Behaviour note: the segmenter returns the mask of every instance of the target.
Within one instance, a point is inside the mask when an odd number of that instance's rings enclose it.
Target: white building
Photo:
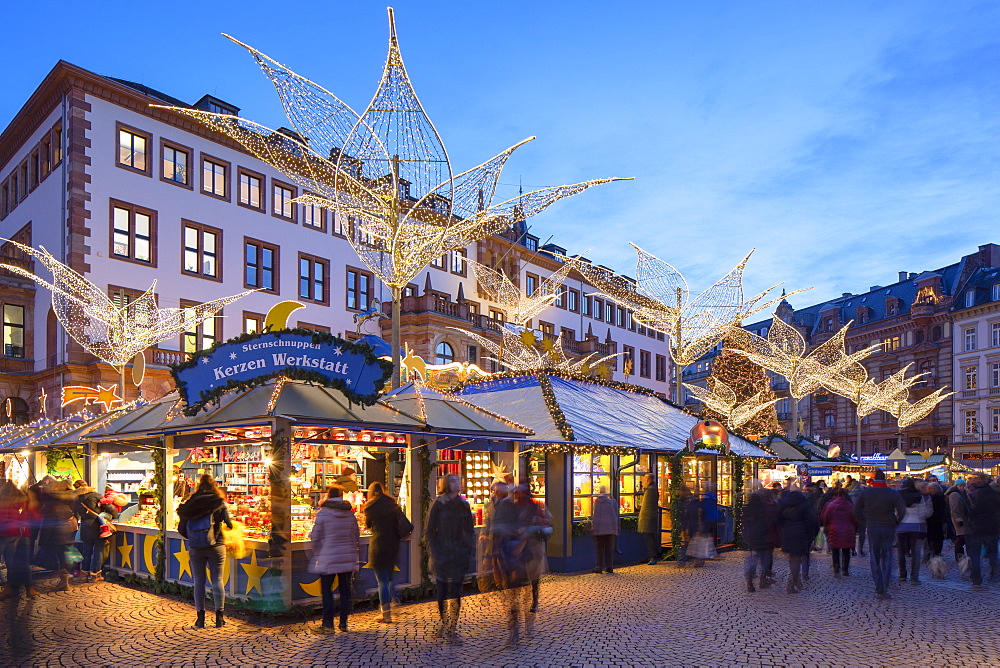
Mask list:
[[[1000,257],[993,258],[992,266],[976,270],[958,293],[953,309],[954,335],[954,375],[955,381],[954,422],[956,426],[954,458],[978,469],[981,457],[989,468],[1000,463]]]
[[[278,300],[293,299],[306,303],[289,324],[351,337],[354,333],[353,316],[378,300],[389,302],[389,291],[367,271],[344,236],[343,220],[321,209],[290,203],[300,191],[279,173],[219,133],[153,104],[186,105],[146,86],[104,77],[60,61],[0,135],[0,236],[44,247],[118,300],[132,299],[155,282],[160,307],[181,307],[254,288],[261,289],[225,309],[224,316],[145,353],[149,371],[142,389],[146,397],[158,397],[173,388],[165,365],[180,360],[184,354],[260,326],[264,315]],[[67,383],[113,383],[118,376],[69,340],[51,312],[49,291],[6,273],[0,273],[0,300],[4,304],[3,354],[0,358],[0,399],[9,397],[19,418],[40,416],[39,390],[48,392],[47,415],[59,414],[53,398]],[[404,341],[429,362],[447,360],[484,362],[471,339],[447,327],[457,325],[494,334],[503,311],[480,291],[461,260],[446,258],[422,272],[402,302]],[[570,352],[625,351],[634,357],[634,372],[626,379],[621,361],[613,376],[669,394],[670,372],[664,338],[635,326],[628,313],[585,295],[592,289],[576,277],[559,306],[548,309],[531,325],[549,334],[564,333]],[[490,266],[501,266],[523,290],[548,276],[559,264],[537,247],[537,238],[514,230],[468,248],[465,253]],[[221,113],[240,114],[234,105],[206,95],[192,106]],[[7,245],[0,254],[44,274],[44,269],[20,257]]]

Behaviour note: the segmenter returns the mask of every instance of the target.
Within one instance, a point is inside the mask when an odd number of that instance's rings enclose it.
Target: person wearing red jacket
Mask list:
[[[32,586],[29,562],[31,550],[31,541],[32,529],[39,524],[40,516],[31,496],[8,479],[0,485],[0,554],[7,568],[7,581],[1,593],[0,598],[7,598],[12,595],[17,598],[22,588],[28,597],[33,598],[38,595]]]
[[[831,550],[834,573],[835,577],[849,576],[849,569],[851,554],[854,547],[857,528],[857,521],[854,515],[854,507],[845,488],[838,487],[833,490],[833,497],[823,508],[821,515],[821,521],[826,533],[827,541]]]

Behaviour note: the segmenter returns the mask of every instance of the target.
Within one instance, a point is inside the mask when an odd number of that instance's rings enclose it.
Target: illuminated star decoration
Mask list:
[[[352,459],[356,461],[358,466],[358,471],[363,470],[364,460],[367,459],[377,459],[364,448],[356,446],[351,446],[342,459]]]
[[[531,139],[514,145],[479,166],[454,176],[446,149],[412,87],[400,53],[391,7],[388,53],[379,87],[365,111],[360,115],[333,94],[248,45],[225,36],[248,50],[274,84],[292,129],[276,131],[233,115],[213,113],[185,107],[168,107],[174,112],[191,117],[235,140],[256,157],[279,170],[304,190],[297,203],[329,209],[342,218],[348,239],[365,265],[391,289],[393,300],[393,360],[398,370],[399,340],[399,302],[402,291],[425,266],[446,253],[505,230],[563,198],[616,179],[604,179],[536,190],[494,205],[493,200],[501,170],[513,151]]]
[[[723,339],[733,325],[783,299],[786,295],[761,304],[761,301],[777,284],[748,300],[743,299],[742,275],[750,253],[731,271],[702,293],[692,297],[686,280],[676,268],[632,244],[637,254],[636,279],[620,276],[605,268],[564,256],[563,261],[571,262],[598,291],[595,295],[608,299],[630,310],[635,321],[647,327],[670,336],[669,352],[677,366],[683,367],[695,362]]]
[[[258,565],[257,560],[257,550],[250,549],[250,563],[240,563],[241,567],[247,575],[247,580],[244,594],[249,596],[251,592],[255,589],[263,596],[261,579],[268,569],[268,567]]]
[[[57,260],[41,246],[38,250],[9,240],[21,251],[38,259],[54,276],[51,283],[22,268],[12,265],[0,264],[0,268],[33,280],[51,291],[53,310],[68,334],[88,352],[123,373],[125,366],[139,353],[163,341],[176,337],[214,316],[228,304],[254,291],[252,290],[186,308],[158,308],[155,299],[155,280],[147,291],[129,303],[115,304],[102,289],[69,267]]]
[[[696,385],[684,384],[686,388],[708,408],[723,417],[724,426],[731,431],[737,429],[761,412],[775,404],[778,399],[766,400],[769,393],[766,389],[740,404],[736,393],[727,385],[719,379],[713,379],[714,386],[711,390]]]
[[[507,477],[512,473],[506,469],[506,465],[500,464],[493,464],[491,474],[493,479],[492,482],[505,482]]]
[[[108,387],[98,385],[97,388],[85,386],[67,386],[62,388],[62,395],[61,408],[77,401],[84,401],[84,405],[95,404],[102,404],[106,413],[114,403],[122,403],[123,401],[118,395],[116,386],[112,385]]]

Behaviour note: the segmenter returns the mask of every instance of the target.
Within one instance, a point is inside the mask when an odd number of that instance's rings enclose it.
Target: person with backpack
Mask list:
[[[381,482],[375,481],[368,488],[368,500],[363,507],[366,527],[372,531],[369,546],[369,564],[374,572],[377,583],[381,615],[378,621],[391,624],[391,603],[394,596],[394,573],[398,559],[401,540],[409,536],[413,530],[413,526],[393,497],[386,493]]]
[[[206,473],[201,476],[193,495],[176,509],[179,518],[178,531],[188,542],[191,570],[194,581],[194,597],[197,616],[195,628],[205,628],[206,564],[210,572],[216,616],[216,627],[225,626],[224,609],[225,600],[222,575],[226,554],[222,525],[233,528],[223,493],[212,476]]]
[[[108,519],[117,519],[119,512],[113,503],[104,504],[104,499],[92,488],[83,481],[76,481],[77,496],[74,503],[74,510],[78,518],[80,539],[83,544],[81,569],[86,582],[103,581],[104,548],[112,534],[111,528],[108,524]]]

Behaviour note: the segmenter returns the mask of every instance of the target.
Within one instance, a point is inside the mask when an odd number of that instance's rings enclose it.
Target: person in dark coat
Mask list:
[[[833,496],[824,506],[820,516],[822,524],[826,530],[827,540],[831,551],[833,567],[835,577],[849,576],[849,566],[856,539],[857,523],[854,513],[854,507],[845,489],[838,486],[833,491]]]
[[[778,529],[781,548],[788,556],[791,577],[786,589],[787,593],[796,593],[802,589],[801,572],[802,563],[810,551],[819,529],[819,523],[815,510],[815,505],[800,491],[790,490],[778,502]]]
[[[759,484],[755,482],[758,487],[750,496],[744,509],[742,537],[748,551],[744,571],[748,592],[756,591],[754,584],[758,563],[760,567],[760,576],[759,585],[762,590],[775,582],[773,575],[773,551],[777,543],[777,501],[772,491],[765,488],[759,488]]]
[[[86,582],[102,581],[104,549],[110,535],[102,536],[102,522],[101,513],[105,513],[112,519],[118,518],[119,510],[112,504],[101,504],[102,497],[94,489],[82,481],[77,481],[74,509],[79,522],[80,539],[83,545],[81,568],[84,572]]]
[[[876,470],[868,486],[859,493],[854,509],[855,517],[865,526],[869,545],[869,558],[877,599],[884,600],[891,598],[887,591],[892,575],[892,550],[896,535],[897,527],[905,515],[906,509],[902,499],[897,491],[887,486],[884,470]]]
[[[638,530],[644,539],[649,564],[653,565],[658,562],[660,551],[659,520],[659,495],[655,475],[650,472],[643,477],[644,487],[638,521]]]
[[[431,569],[436,582],[436,592],[441,625],[436,633],[437,637],[448,637],[454,642],[460,642],[457,629],[464,580],[472,565],[476,542],[471,509],[467,501],[460,496],[461,483],[458,475],[448,475],[439,479],[438,488],[439,495],[430,508],[425,533],[431,560]]]
[[[54,562],[60,576],[60,584],[56,591],[68,591],[71,565],[68,560],[66,552],[74,543],[78,525],[73,508],[75,495],[68,481],[55,479],[47,476],[39,485],[31,487],[39,499],[39,507],[42,519],[38,540],[39,549]]]
[[[400,516],[406,517],[394,498],[386,493],[382,483],[375,481],[368,488],[368,500],[363,507],[366,527],[372,531],[369,546],[369,564],[373,570],[377,581],[381,615],[379,621],[387,623],[391,622],[391,603],[394,596],[394,573],[396,568],[402,536],[400,534]]]
[[[598,491],[600,495],[594,500],[591,521],[591,531],[594,536],[596,563],[593,573],[613,573],[614,561],[614,551],[616,538],[620,533],[620,519],[619,506],[609,494],[605,486],[600,486]]]
[[[958,478],[945,494],[945,498],[948,503],[950,514],[950,522],[954,536],[953,543],[954,553],[956,563],[965,555],[965,539],[968,528],[968,517],[970,510],[966,481],[962,478]]]
[[[941,555],[945,538],[949,512],[948,504],[944,496],[941,486],[935,481],[927,484],[927,489],[932,505],[932,512],[927,521],[927,533],[928,553],[923,560],[927,561],[932,557]]]
[[[970,576],[974,587],[982,586],[981,558],[984,553],[990,568],[990,581],[996,582],[1000,576],[997,568],[998,552],[998,536],[1000,536],[1000,493],[995,486],[990,484],[988,476],[978,474],[971,479],[968,486],[968,493],[970,505],[969,520],[969,530],[966,535],[967,552],[970,559]]]
[[[688,549],[692,540],[700,530],[700,502],[697,496],[690,491],[685,485],[681,485],[676,503],[680,505],[681,528],[680,526],[681,543],[677,559],[678,566],[685,567],[691,558],[688,554]],[[694,558],[694,566],[702,566],[702,560]]]
[[[204,628],[205,621],[206,565],[210,572],[216,615],[216,627],[224,626],[224,608],[225,600],[222,576],[226,552],[222,527],[223,523],[231,530],[233,526],[225,502],[225,497],[212,476],[206,473],[201,476],[194,493],[176,509],[179,518],[178,531],[185,539],[189,538],[187,525],[207,516],[211,517],[211,529],[209,533],[214,539],[211,546],[189,548],[191,573],[194,580],[193,589],[197,618],[195,628]]]

